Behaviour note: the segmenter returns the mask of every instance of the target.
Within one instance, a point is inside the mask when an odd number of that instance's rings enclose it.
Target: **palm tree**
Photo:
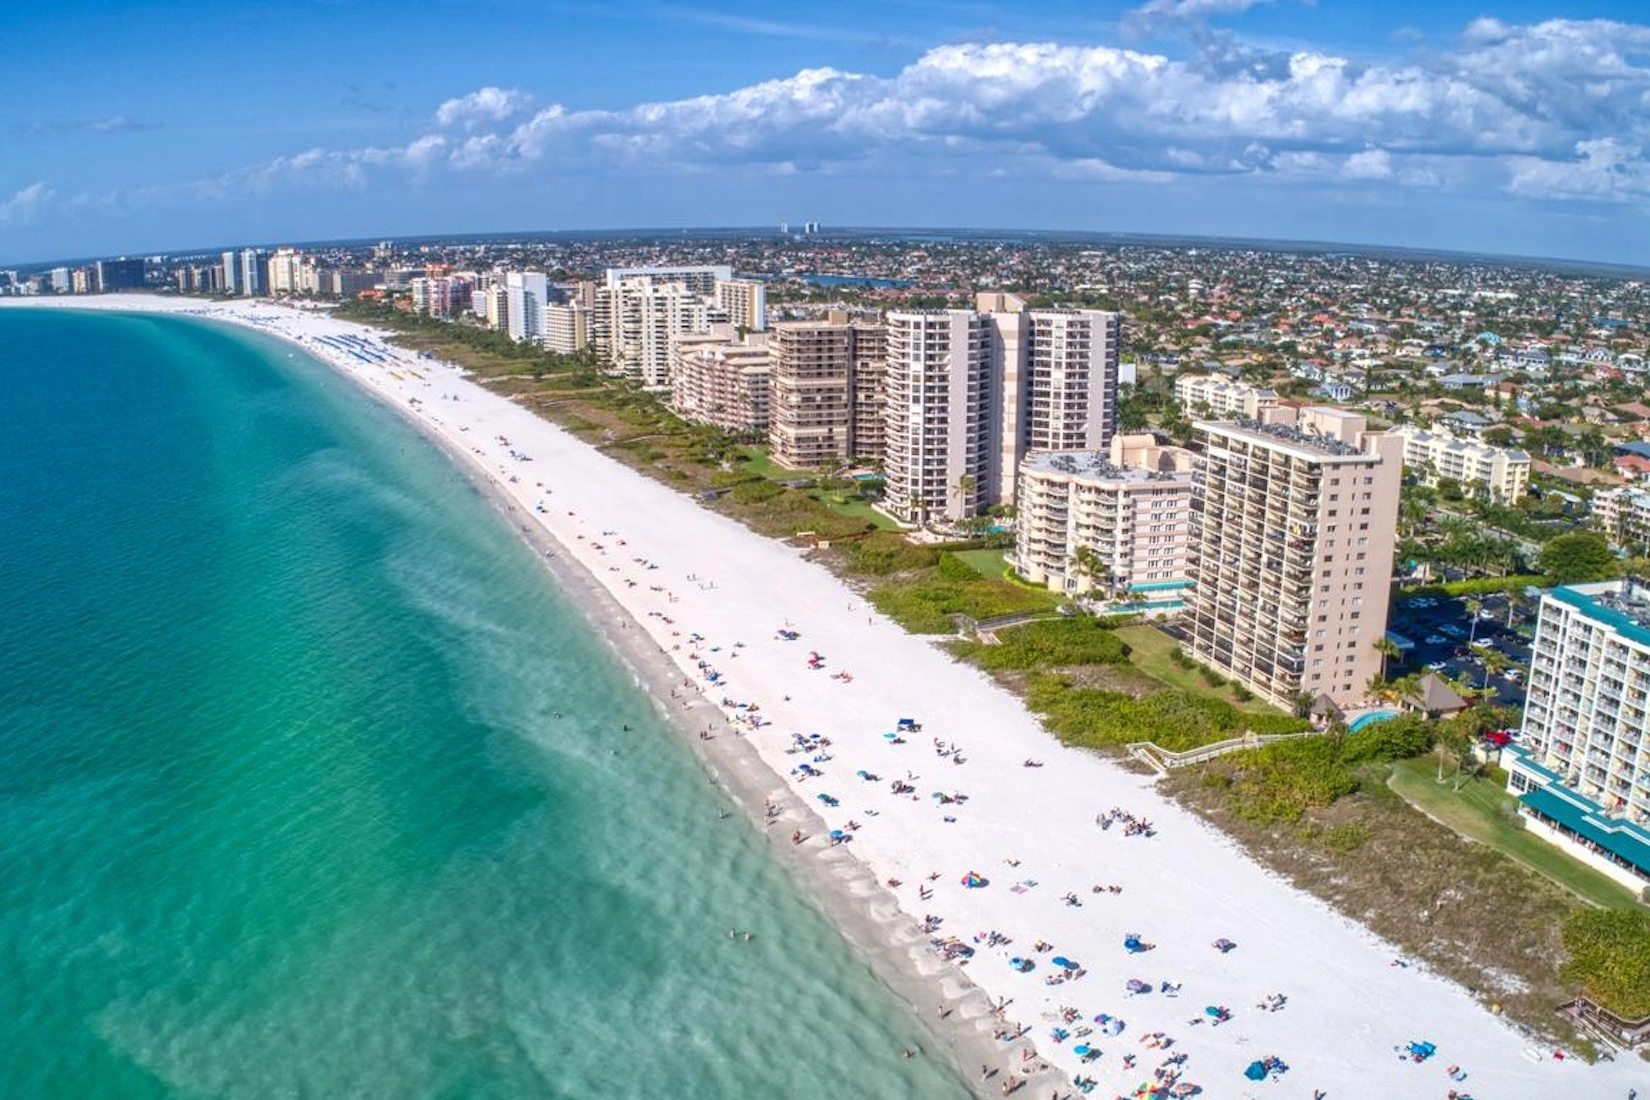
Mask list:
[[[1483,601],[1469,597],[1462,602],[1472,617],[1469,633],[1468,643],[1469,647],[1475,642],[1480,613],[1483,609]]]
[[[1372,647],[1379,653],[1382,659],[1380,674],[1380,678],[1384,681],[1387,675],[1389,658],[1401,656],[1402,652],[1401,648],[1384,634],[1372,643]]]
[[[1506,671],[1513,662],[1499,650],[1491,649],[1483,653],[1484,675],[1483,689],[1488,693],[1491,677]]]

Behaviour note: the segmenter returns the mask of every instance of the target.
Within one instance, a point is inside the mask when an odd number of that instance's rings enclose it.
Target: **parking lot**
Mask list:
[[[1533,610],[1514,617],[1512,628],[1508,628],[1508,602],[1505,596],[1484,596],[1476,622],[1463,597],[1421,596],[1396,602],[1389,617],[1389,630],[1415,643],[1401,662],[1393,662],[1388,671],[1392,677],[1431,669],[1447,677],[1466,676],[1475,687],[1486,682],[1482,650],[1496,649],[1510,664],[1507,671],[1489,678],[1496,705],[1521,707],[1525,697],[1524,681],[1530,654],[1529,639],[1518,632],[1533,628]]]

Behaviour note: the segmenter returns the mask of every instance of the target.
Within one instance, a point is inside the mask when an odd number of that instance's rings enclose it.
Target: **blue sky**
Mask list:
[[[350,0],[84,0],[78,3],[0,5],[6,79],[0,102],[0,262],[345,237],[546,229],[752,225],[812,219],[829,224],[1054,228],[1335,240],[1645,263],[1650,247],[1650,5],[1628,2],[1345,0],[1041,0],[853,0],[814,4],[520,0],[357,2]]]

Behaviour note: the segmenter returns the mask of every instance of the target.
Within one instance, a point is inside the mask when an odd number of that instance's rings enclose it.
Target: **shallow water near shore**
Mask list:
[[[949,1067],[900,1053],[926,1041],[921,1028],[772,864],[762,841],[707,780],[688,750],[470,482],[397,416],[286,344],[182,319],[21,311],[0,312],[0,753],[0,1096],[704,1097],[951,1097],[966,1091]]]

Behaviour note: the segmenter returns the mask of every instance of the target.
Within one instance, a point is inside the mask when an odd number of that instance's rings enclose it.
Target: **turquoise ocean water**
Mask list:
[[[951,1069],[899,1053],[923,1040],[916,1023],[768,861],[761,838],[725,802],[536,562],[468,482],[407,426],[317,363],[274,341],[178,319],[0,310],[0,1097],[192,1097],[952,1097],[964,1091]],[[753,942],[727,940],[730,925],[755,931]]]

